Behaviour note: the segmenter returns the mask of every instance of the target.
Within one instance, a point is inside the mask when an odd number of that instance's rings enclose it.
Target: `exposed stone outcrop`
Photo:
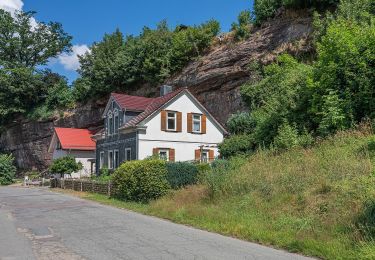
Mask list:
[[[196,61],[191,63],[178,74],[166,81],[166,83],[176,87],[188,87],[207,108],[223,124],[231,113],[245,109],[240,97],[240,85],[254,78],[247,65],[255,61],[265,64],[272,62],[278,54],[285,52],[296,54],[309,51],[309,36],[311,32],[311,17],[304,18],[280,18],[254,31],[250,39],[241,43],[224,43],[218,44],[209,52]],[[26,120],[12,123],[0,136],[0,151],[11,152],[15,155],[18,168],[28,170],[33,168],[42,169],[47,167],[52,157],[48,152],[48,148],[52,135],[53,125],[66,127],[91,128],[96,128],[102,125],[101,115],[105,105],[106,97],[99,101],[91,102],[71,111],[66,112],[63,117],[38,122]],[[151,95],[159,92],[155,89],[150,89],[146,85],[129,94],[143,95]]]

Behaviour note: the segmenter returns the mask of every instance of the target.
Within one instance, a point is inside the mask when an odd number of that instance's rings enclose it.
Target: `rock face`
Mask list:
[[[175,87],[188,87],[192,92],[220,122],[225,123],[230,114],[245,109],[240,96],[240,86],[246,82],[254,79],[254,76],[248,65],[257,62],[263,64],[267,64],[273,61],[278,54],[288,52],[296,55],[310,51],[309,42],[309,37],[311,33],[311,17],[303,18],[286,18],[278,19],[255,31],[249,40],[237,44],[231,43],[219,43],[208,53],[190,64],[179,73],[165,82]],[[103,123],[101,117],[106,101],[106,97],[101,100],[86,104],[72,111],[65,112],[65,116],[45,121],[32,121],[22,120],[8,126],[0,136],[0,152],[12,152],[16,158],[17,165],[20,169],[29,170],[34,168],[40,170],[45,169],[51,161],[51,156],[48,152],[48,148],[53,132],[53,126],[84,128],[99,128]],[[143,95],[159,92],[155,89],[151,90],[145,86],[130,94]]]

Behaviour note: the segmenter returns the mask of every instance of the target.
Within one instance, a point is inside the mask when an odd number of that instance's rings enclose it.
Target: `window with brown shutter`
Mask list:
[[[169,160],[170,162],[174,162],[175,160],[175,149],[169,149]]]
[[[193,129],[192,128],[192,113],[188,113],[187,116],[187,131],[188,133],[192,133]]]
[[[166,131],[166,116],[167,112],[164,110],[162,110],[161,113],[161,131]]]
[[[210,162],[214,160],[215,156],[214,158],[214,150],[209,150],[209,160]]]
[[[200,161],[201,159],[201,150],[200,149],[196,149],[195,152],[195,159],[196,161]]]
[[[158,156],[159,154],[159,148],[153,148],[153,156]]]
[[[201,118],[201,132],[202,134],[206,134],[206,123],[207,119],[206,115],[202,115]]]
[[[178,132],[182,132],[182,114],[181,112],[177,112],[177,124],[176,131]]]

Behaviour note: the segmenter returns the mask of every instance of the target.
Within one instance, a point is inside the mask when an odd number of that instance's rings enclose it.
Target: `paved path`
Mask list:
[[[102,205],[74,197],[37,188],[0,187],[0,260],[17,259],[96,259],[100,260],[109,259],[222,259],[306,259],[307,258],[262,246],[168,222],[160,219]]]

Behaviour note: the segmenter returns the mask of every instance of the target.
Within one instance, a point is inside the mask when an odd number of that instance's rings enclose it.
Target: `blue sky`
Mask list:
[[[21,9],[25,11],[36,11],[36,21],[54,21],[62,23],[65,31],[73,36],[74,54],[65,55],[54,61],[49,65],[51,69],[67,77],[70,82],[77,77],[77,73],[73,70],[77,67],[77,63],[74,53],[79,53],[85,52],[86,48],[96,41],[100,41],[104,33],[111,33],[118,27],[125,34],[138,34],[144,26],[154,27],[161,19],[166,19],[171,27],[180,24],[188,24],[186,25],[198,24],[213,18],[219,21],[221,25],[222,31],[228,31],[230,27],[231,23],[235,21],[240,11],[251,8],[252,4],[252,0],[193,0],[186,1],[170,0],[108,0],[104,1],[94,0],[54,0],[50,1],[42,0],[0,0],[0,8],[9,9]]]

